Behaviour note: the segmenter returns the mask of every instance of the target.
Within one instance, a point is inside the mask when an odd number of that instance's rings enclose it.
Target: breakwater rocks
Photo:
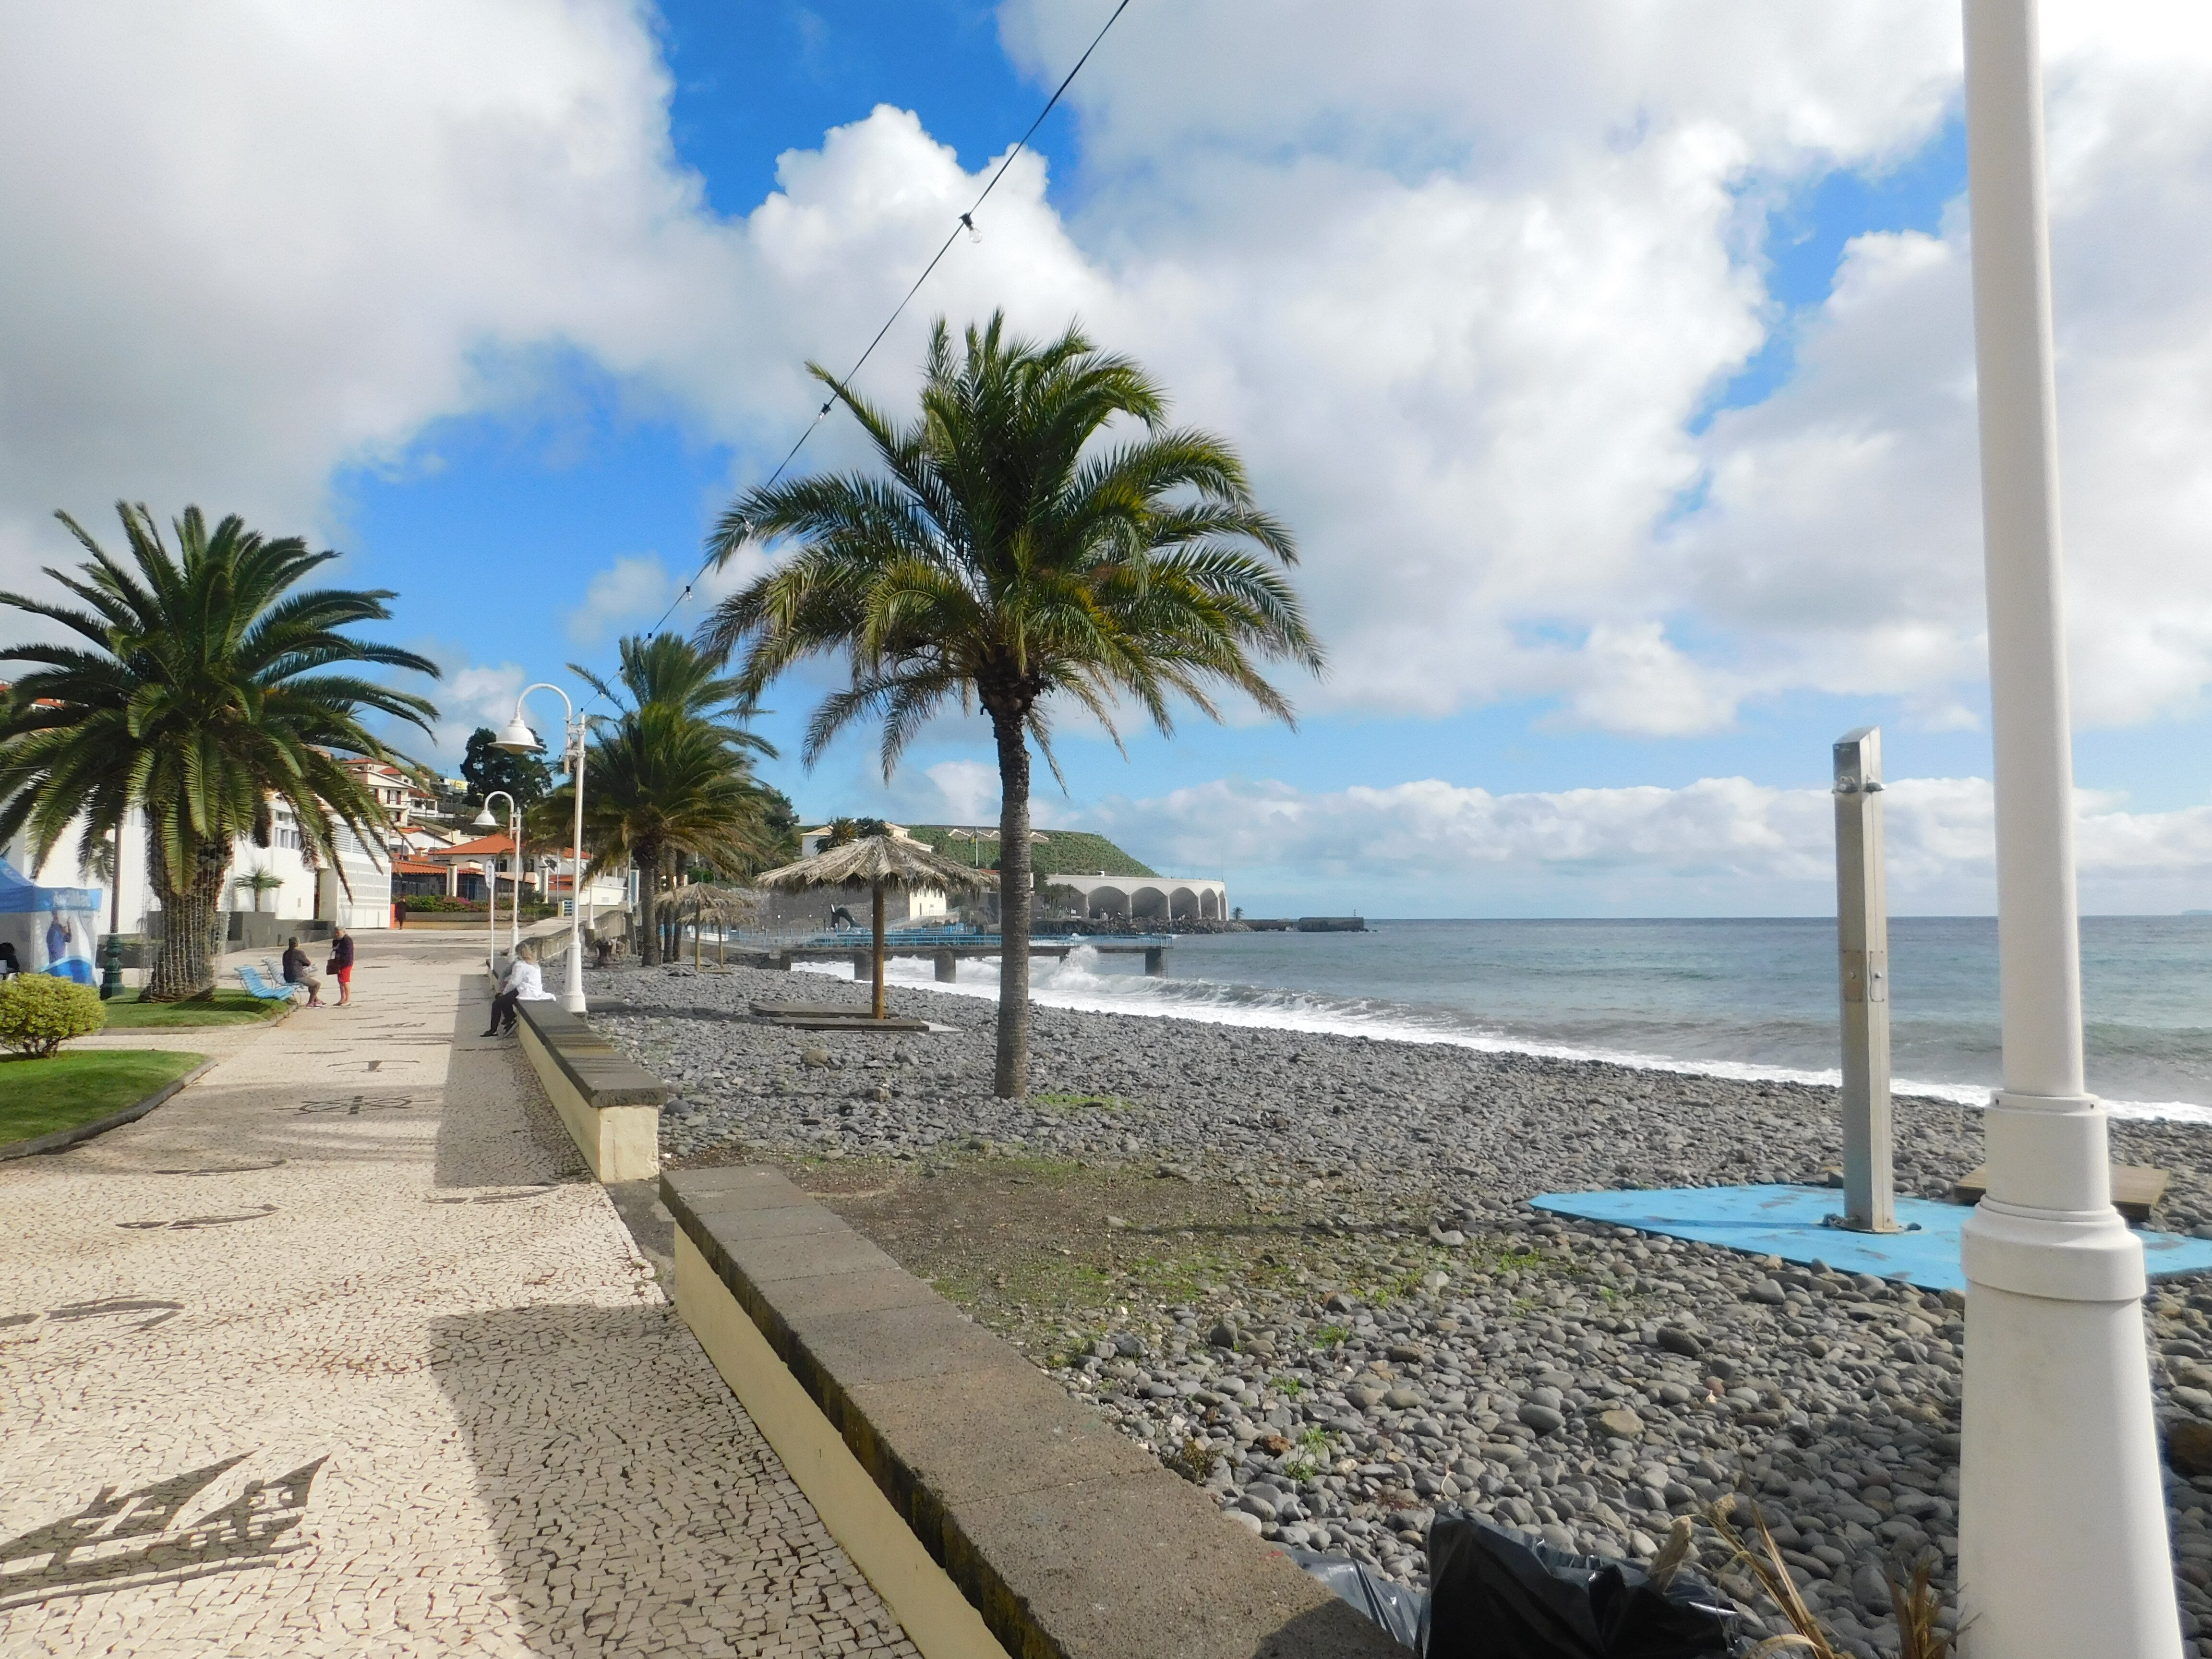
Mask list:
[[[1533,1194],[1578,1188],[1808,1180],[1840,1157],[1833,1091],[1271,1030],[1036,1009],[1032,1100],[1015,1104],[989,1096],[991,1003],[896,987],[891,1010],[951,1026],[941,1033],[822,1037],[688,1017],[610,1015],[602,1023],[678,1092],[663,1119],[664,1154],[931,1159],[988,1148],[1236,1187],[1261,1215],[1291,1218],[1247,1274],[1207,1272],[1173,1295],[1139,1298],[1109,1283],[1091,1306],[1020,1330],[1034,1358],[1264,1535],[1353,1554],[1418,1584],[1421,1529],[1437,1505],[1450,1502],[1582,1550],[1648,1556],[1675,1518],[1732,1491],[1754,1493],[1807,1596],[1851,1652],[1894,1650],[1883,1565],[1927,1552],[1947,1602],[1954,1593],[1961,1302],[1895,1285],[1545,1216],[1525,1206]],[[2163,1420],[2212,1419],[2212,1290],[2162,1285],[2147,1309]],[[832,1002],[853,992],[818,976],[633,971],[592,977],[595,997],[742,1010],[750,999]],[[1978,1114],[1941,1102],[1899,1102],[1899,1188],[1938,1196],[1981,1158]],[[2114,1155],[2174,1172],[2159,1224],[2185,1231],[2208,1222],[2206,1131],[2189,1125],[2118,1122]],[[2212,1480],[2171,1480],[2184,1629],[2212,1635]],[[1751,1586],[1711,1557],[1726,1588],[1755,1608]],[[1010,1311],[979,1305],[978,1317],[1017,1325]]]

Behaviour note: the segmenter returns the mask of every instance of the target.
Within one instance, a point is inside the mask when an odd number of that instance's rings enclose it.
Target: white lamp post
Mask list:
[[[486,794],[482,809],[471,823],[477,830],[493,830],[498,827],[489,805],[492,798],[502,797],[508,799],[510,838],[519,867],[520,857],[520,805],[509,792],[496,789]],[[488,889],[488,975],[496,982],[496,865],[491,869]],[[519,918],[520,890],[519,876],[511,905],[511,932],[510,957],[519,944]]]
[[[516,753],[538,752],[544,746],[523,719],[523,705],[528,696],[536,690],[550,690],[563,699],[565,731],[574,799],[574,849],[580,867],[581,861],[584,781],[586,726],[566,692],[550,683],[537,683],[526,687],[519,696],[515,718],[495,742],[494,746]],[[571,902],[571,939],[562,1004],[569,1012],[581,1014],[587,1010],[581,975],[580,906]]]
[[[1985,1115],[1988,1195],[1966,1223],[1963,1248],[1967,1296],[1960,1571],[1962,1652],[1972,1659],[2174,1659],[2180,1640],[2142,1321],[2143,1253],[2110,1203],[2106,1114],[2084,1086],[2069,730],[2065,666],[2039,42],[2034,0],[1965,0],[1967,125],[1995,773],[2004,1082]]]

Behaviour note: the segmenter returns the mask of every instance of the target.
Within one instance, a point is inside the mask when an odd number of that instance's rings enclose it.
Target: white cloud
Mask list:
[[[1073,90],[1086,146],[1082,214],[1068,226],[1045,203],[1046,158],[1024,155],[864,379],[902,402],[927,318],[1009,308],[1036,331],[1078,314],[1176,389],[1180,415],[1231,434],[1308,551],[1303,581],[1335,659],[1327,686],[1289,688],[1309,708],[1440,713],[1501,697],[1555,697],[1564,720],[1651,735],[1725,727],[1744,699],[1806,689],[1903,696],[1936,725],[1966,721],[1982,669],[1970,349],[1960,233],[1863,238],[1803,343],[1796,385],[1693,437],[1688,422],[1775,322],[1755,264],[1761,207],[1784,185],[1899,156],[1933,133],[1957,88],[1956,14],[1907,0],[1795,9],[1711,0],[1661,9],[1412,0],[1387,12],[1293,0],[1255,29],[1249,8],[1199,0],[1127,16]],[[741,220],[716,219],[668,141],[669,82],[642,0],[170,7],[142,3],[24,10],[1,63],[0,580],[66,552],[46,512],[99,515],[114,495],[245,511],[269,530],[313,529],[335,467],[398,455],[430,421],[523,395],[515,364],[572,349],[684,412],[703,435],[778,453],[819,401],[798,368],[810,356],[842,367],[979,185],[911,114],[884,108],[781,159],[779,191]],[[2193,706],[2212,670],[2212,21],[2193,9],[2061,0],[2050,11],[2053,170],[2079,701],[2089,719],[2132,721]],[[1005,38],[1042,76],[1071,60],[1093,21],[1062,7],[1011,0]],[[633,558],[603,574],[608,605],[573,619],[580,641],[666,573]],[[855,456],[850,425],[830,421],[805,464]]]
[[[1226,876],[1238,889],[1289,894],[1353,893],[1379,914],[1440,915],[1495,912],[1717,914],[1833,909],[1833,799],[1825,788],[1774,789],[1739,778],[1707,778],[1681,787],[1614,787],[1500,795],[1435,780],[1317,794],[1277,781],[1222,780],[1139,802],[1115,799],[1075,816],[1077,826],[1107,832],[1165,872]],[[1993,908],[1993,817],[1990,784],[1972,778],[1899,780],[1885,794],[1892,907],[1902,913],[1983,913]],[[2167,911],[2212,902],[2212,807],[2131,814],[2116,797],[2084,794],[2079,802],[2078,853],[2085,908],[2111,911]]]
[[[941,821],[971,824],[994,823],[1000,811],[1001,785],[995,766],[980,761],[954,760],[933,764],[924,773],[942,802],[936,814]]]
[[[587,584],[582,603],[568,613],[565,628],[573,642],[586,647],[601,645],[628,624],[648,625],[663,612],[678,587],[657,554],[617,556],[612,565],[595,574]]]
[[[458,666],[444,661],[445,678],[427,690],[441,713],[434,726],[431,752],[450,765],[457,764],[472,732],[481,726],[500,731],[515,716],[516,699],[526,680],[526,670],[512,663],[487,665],[463,662]],[[434,651],[428,653],[436,660],[443,654]]]
[[[2054,271],[2075,707],[2087,724],[2130,724],[2197,709],[2212,665],[2212,111],[2200,94],[2212,60],[2212,28],[2202,12],[2140,4],[2050,7]],[[1710,431],[1710,501],[1666,544],[1678,588],[1707,622],[1752,643],[1754,683],[1917,695],[1958,713],[1948,688],[1980,679],[1985,665],[1966,224],[1956,209],[1942,236],[1865,236],[1852,245],[1834,293],[1804,338],[1796,380],[1761,406],[1723,416]]]

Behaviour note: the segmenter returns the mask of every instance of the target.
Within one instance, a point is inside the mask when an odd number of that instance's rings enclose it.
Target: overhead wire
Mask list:
[[[964,230],[980,238],[973,218],[1054,109],[1132,0],[1120,2],[1012,149],[1009,150],[969,209],[958,215],[952,229],[842,379],[849,386]],[[825,399],[785,456],[759,488],[769,488],[779,480],[835,405],[835,394]],[[649,631],[656,635],[675,612],[692,594],[697,583],[717,562],[710,553]]]

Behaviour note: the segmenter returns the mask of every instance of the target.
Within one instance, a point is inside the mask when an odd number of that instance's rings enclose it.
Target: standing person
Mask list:
[[[60,964],[68,956],[69,936],[67,930],[56,914],[50,922],[45,939],[47,957],[47,967],[49,970]]]
[[[351,935],[340,926],[334,929],[331,954],[327,965],[327,972],[337,980],[339,987],[338,1007],[350,1006],[350,979],[355,960],[355,945]]]
[[[307,1008],[324,1006],[319,1000],[320,979],[311,973],[309,958],[301,947],[297,937],[288,939],[287,948],[281,959],[281,967],[284,981],[289,984],[303,985],[308,991]]]
[[[0,980],[20,975],[22,970],[13,941],[0,940]]]
[[[394,899],[393,910],[395,927],[398,929],[404,929],[409,915],[409,908],[404,897]]]

